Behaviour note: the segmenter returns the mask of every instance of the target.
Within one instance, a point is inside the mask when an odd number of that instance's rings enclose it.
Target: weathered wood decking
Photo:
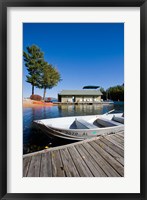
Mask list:
[[[119,133],[103,136],[98,137],[91,139],[85,140],[81,142],[78,142],[63,146],[45,150],[35,153],[24,155],[23,160],[23,176],[26,177],[123,177],[124,175],[124,132],[119,132]]]

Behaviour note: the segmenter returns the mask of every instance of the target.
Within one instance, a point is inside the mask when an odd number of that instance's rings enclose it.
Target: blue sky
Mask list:
[[[61,75],[62,81],[58,83],[58,85],[50,90],[47,90],[47,97],[56,97],[59,92],[64,89],[73,90],[78,90],[82,89],[86,85],[98,85],[106,89],[112,86],[124,84],[124,23],[23,23],[23,50],[26,51],[26,47],[34,44],[40,47],[40,48],[44,53],[45,60],[57,68]],[[25,66],[23,62],[23,93],[24,97],[29,97],[31,94],[31,85],[26,82],[27,71]],[[43,90],[35,88],[35,94],[43,95]]]

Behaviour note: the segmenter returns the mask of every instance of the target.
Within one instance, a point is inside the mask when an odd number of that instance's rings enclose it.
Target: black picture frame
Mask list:
[[[146,133],[147,127],[146,118],[147,108],[146,106],[147,98],[147,60],[146,56],[147,50],[147,2],[144,0],[0,0],[0,199],[61,199],[59,200],[66,199],[115,199],[140,199],[144,200],[147,199],[147,192],[146,187],[147,175],[146,171],[147,165],[147,156]],[[39,194],[11,194],[7,193],[7,138],[7,125],[7,101],[8,103],[7,94],[7,76],[8,71],[7,66],[7,7],[51,7],[53,6],[64,7],[126,7],[140,7],[141,21],[141,39],[140,37],[141,45],[141,62],[140,64],[141,68],[140,87],[141,93],[140,100],[141,120],[140,118],[141,128],[140,132],[141,137],[141,141],[140,145],[141,149],[141,156],[140,154],[141,162],[140,164],[141,168],[140,175],[141,178],[140,193],[122,193],[124,194],[116,193],[106,194],[102,193],[94,194]]]

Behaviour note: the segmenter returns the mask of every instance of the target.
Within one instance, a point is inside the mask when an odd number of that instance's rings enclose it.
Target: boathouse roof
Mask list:
[[[97,96],[101,96],[102,94],[100,90],[88,90],[90,89],[86,90],[85,89],[83,90],[63,90],[58,94],[61,95],[90,95]]]

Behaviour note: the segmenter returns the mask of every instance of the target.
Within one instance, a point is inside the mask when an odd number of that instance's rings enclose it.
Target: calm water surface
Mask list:
[[[24,108],[23,111],[23,150],[24,154],[44,149],[44,148],[57,146],[69,143],[68,141],[64,141],[59,139],[55,139],[47,137],[43,132],[33,127],[33,123],[32,125],[33,120],[37,120],[41,119],[52,118],[60,117],[71,116],[91,115],[102,114],[109,111],[115,108],[115,112],[123,112],[124,110],[124,103],[120,102],[116,102],[115,104],[109,105],[61,105],[49,107],[42,107]]]

